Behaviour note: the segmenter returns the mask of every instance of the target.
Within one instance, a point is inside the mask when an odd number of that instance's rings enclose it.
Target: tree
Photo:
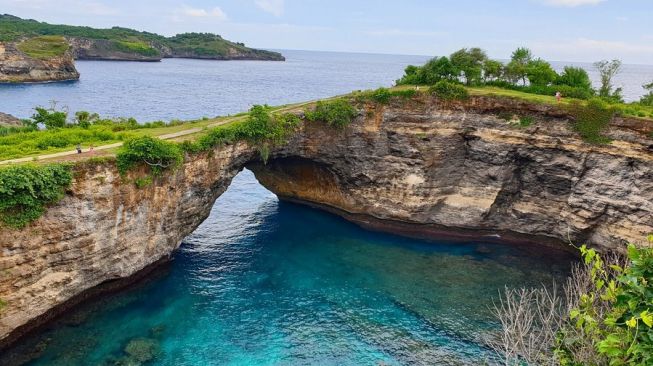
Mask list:
[[[533,58],[531,51],[527,48],[521,47],[516,50],[512,53],[511,60],[506,67],[506,72],[513,82],[518,80],[522,80],[523,85],[526,85],[527,69],[529,62],[531,62]]]
[[[641,104],[649,106],[653,106],[653,82],[650,83],[642,86],[644,89],[648,91],[648,94],[644,95],[640,100]]]
[[[620,69],[622,64],[620,60],[613,60],[611,61],[603,60],[594,63],[595,68],[597,69],[600,75],[601,82],[601,86],[599,90],[599,96],[603,98],[614,99],[621,99],[621,88],[617,88],[613,93],[613,77],[618,73]]]
[[[582,68],[578,67],[565,66],[563,73],[559,76],[555,82],[555,84],[560,85],[566,85],[571,87],[584,89],[587,90],[592,90],[592,84],[587,71]]]
[[[443,56],[444,57],[434,58],[428,62],[420,69],[419,78],[422,84],[434,84],[442,80],[454,80],[457,74],[455,67],[453,66],[448,58]]]
[[[551,64],[539,58],[528,62],[526,69],[526,74],[531,85],[545,86],[549,85],[555,81],[558,75],[555,70],[551,67]]]
[[[478,83],[481,81],[483,63],[488,59],[486,52],[479,48],[474,48],[468,49],[464,48],[458,51],[457,51],[450,55],[450,61],[455,71],[456,77],[463,76],[467,85]]]
[[[92,113],[85,111],[79,111],[75,113],[75,123],[81,127],[86,128],[90,127],[91,124],[99,119],[99,115],[96,113]]]
[[[483,64],[483,77],[484,81],[491,80],[496,80],[502,77],[504,72],[504,65],[499,61],[493,60],[488,58]]]
[[[42,107],[36,107],[35,109],[36,113],[31,116],[32,120],[34,121],[34,125],[38,125],[40,123],[46,126],[47,129],[61,128],[65,127],[67,117],[67,113],[60,111],[56,111],[54,108],[50,109],[46,109]]]

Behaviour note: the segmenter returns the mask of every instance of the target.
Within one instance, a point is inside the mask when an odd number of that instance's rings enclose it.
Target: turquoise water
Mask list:
[[[571,258],[555,251],[473,242],[468,243],[426,242],[366,231],[331,214],[281,201],[258,184],[250,171],[238,175],[227,192],[216,202],[210,218],[185,241],[166,271],[143,284],[68,314],[37,336],[30,339],[0,359],[0,364],[18,360],[17,356],[38,355],[29,365],[432,365],[475,365],[491,359],[492,355],[482,342],[488,331],[497,327],[487,309],[503,286],[535,286],[566,275]]]

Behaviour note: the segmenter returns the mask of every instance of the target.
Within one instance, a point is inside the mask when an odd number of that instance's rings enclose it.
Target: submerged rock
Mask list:
[[[125,348],[124,351],[130,358],[138,362],[143,363],[150,361],[156,358],[160,352],[160,348],[158,343],[156,340],[147,338],[138,338],[130,341]]]

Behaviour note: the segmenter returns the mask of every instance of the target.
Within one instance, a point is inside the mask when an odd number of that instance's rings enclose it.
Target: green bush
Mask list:
[[[469,96],[467,89],[464,86],[444,80],[438,82],[433,86],[429,88],[429,93],[435,95],[439,98],[445,100],[463,100],[468,98]]]
[[[581,252],[585,263],[591,270],[589,279],[597,291],[581,294],[579,304],[569,312],[569,323],[559,332],[559,345],[556,353],[563,365],[575,365],[578,357],[574,352],[576,344],[581,343],[594,345],[594,350],[598,355],[600,364],[613,365],[653,365],[653,248],[638,248],[629,244],[627,254],[627,264],[623,266],[604,262],[599,253],[583,246]]]
[[[574,119],[574,128],[586,142],[597,144],[609,143],[610,139],[601,134],[609,125],[616,112],[614,108],[608,105],[598,98],[590,99],[585,105],[578,103],[572,103],[570,107],[570,112]]]
[[[173,168],[181,164],[183,160],[183,155],[181,150],[178,145],[149,136],[143,136],[130,139],[120,148],[116,156],[117,166],[121,174],[125,174],[134,167],[143,165],[148,166],[153,175],[160,175],[165,169]]]
[[[358,112],[351,104],[350,102],[344,99],[338,99],[330,101],[318,101],[313,109],[305,111],[306,120],[313,122],[317,121],[326,123],[327,125],[338,128],[343,128],[350,124],[353,118],[357,116]]]
[[[534,122],[533,117],[528,116],[524,116],[520,118],[520,127],[528,127]]]
[[[0,169],[0,220],[9,227],[21,228],[40,217],[43,213],[46,205],[54,203],[63,198],[66,188],[70,186],[72,179],[70,166],[61,164],[52,164],[48,165],[20,165]]]
[[[217,127],[210,130],[195,142],[183,142],[180,146],[182,150],[191,153],[196,153],[209,150],[217,146],[242,140],[250,142],[256,147],[264,161],[267,161],[271,146],[279,145],[285,143],[291,134],[301,122],[300,118],[296,115],[291,113],[279,114],[272,113],[272,109],[267,106],[256,105],[250,110],[248,117],[245,121]]]
[[[374,90],[371,95],[372,100],[373,100],[378,103],[383,104],[388,104],[393,95],[392,96],[392,92],[389,89],[385,88],[380,88],[375,90]]]

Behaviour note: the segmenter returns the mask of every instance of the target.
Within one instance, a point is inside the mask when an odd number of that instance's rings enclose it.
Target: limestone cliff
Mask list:
[[[551,106],[534,105],[514,100],[477,97],[468,102],[443,103],[431,98],[417,99],[409,102],[397,101],[388,106],[367,105],[366,113],[344,131],[333,131],[309,124],[287,147],[273,155],[271,164],[255,169],[259,182],[282,197],[329,208],[367,226],[422,237],[444,233],[470,236],[491,235],[512,239],[562,243],[571,240],[577,243],[589,242],[607,249],[622,247],[627,242],[643,242],[646,235],[653,232],[653,142],[650,137],[653,126],[650,122],[616,119],[608,134],[614,141],[609,145],[591,145],[584,142],[570,129],[565,112]],[[533,117],[537,122],[528,128],[517,127],[496,116],[507,113]]]
[[[79,74],[75,67],[73,58],[71,52],[66,52],[61,56],[53,57],[45,60],[30,57],[24,53],[18,50],[15,43],[4,43],[0,42],[0,82],[11,83],[37,82],[75,80],[79,79]]]
[[[342,131],[307,121],[286,146],[272,150],[267,166],[259,163],[255,150],[243,143],[218,148],[207,154],[189,157],[180,169],[157,178],[152,185],[141,189],[121,180],[112,163],[78,166],[74,182],[66,198],[47,210],[44,216],[23,230],[0,229],[0,298],[6,304],[0,313],[0,338],[12,339],[34,323],[34,319],[51,315],[51,310],[99,284],[127,277],[171,254],[185,236],[192,232],[207,216],[215,199],[225,190],[234,175],[246,165],[254,170],[260,182],[283,198],[311,204],[331,210],[369,227],[422,237],[437,237],[441,235],[496,236],[525,243],[590,242],[605,250],[622,248],[626,241],[640,242],[646,234],[653,232],[653,147],[651,122],[616,119],[607,134],[615,140],[609,145],[587,145],[570,129],[567,114],[552,106],[534,105],[514,100],[476,96],[465,102],[444,102],[423,95],[410,101],[394,100],[388,105],[359,105],[359,117]],[[501,112],[533,117],[535,121],[529,128],[519,128],[497,117]]]

